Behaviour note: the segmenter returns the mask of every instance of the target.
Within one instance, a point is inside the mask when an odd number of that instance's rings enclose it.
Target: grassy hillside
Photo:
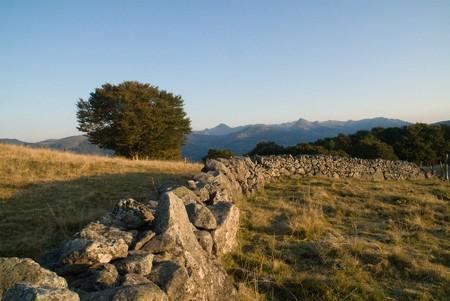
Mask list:
[[[270,185],[253,197],[240,203],[241,213],[241,229],[239,233],[239,249],[223,260],[226,268],[240,286],[240,292],[243,300],[446,300],[450,294],[450,184],[437,181],[397,182],[374,182],[355,180],[308,178],[304,179],[293,179]]]
[[[57,244],[78,230],[88,222],[99,217],[111,209],[118,199],[128,197],[144,200],[152,199],[155,195],[155,190],[160,182],[183,182],[189,176],[201,170],[201,165],[181,162],[155,161],[131,161],[126,159],[79,155],[48,150],[31,149],[26,147],[0,144],[0,256],[23,256],[38,257],[46,248]]]

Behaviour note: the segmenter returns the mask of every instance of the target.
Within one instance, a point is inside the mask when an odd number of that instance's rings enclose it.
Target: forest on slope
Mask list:
[[[402,127],[382,128],[380,127],[374,128],[369,131],[359,131],[353,134],[340,134],[336,137],[320,139],[310,143],[299,143],[295,145],[285,147],[272,142],[260,142],[256,146],[248,155],[272,155],[289,154],[293,155],[308,154],[312,155],[321,154],[328,155],[347,156],[368,159],[374,159],[378,158],[390,160],[403,160],[413,162],[419,164],[436,164],[446,161],[446,157],[450,152],[450,125],[442,124],[427,125],[427,124],[419,123]]]

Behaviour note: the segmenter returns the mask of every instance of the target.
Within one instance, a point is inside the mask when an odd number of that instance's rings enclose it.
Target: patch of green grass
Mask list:
[[[302,178],[291,179],[269,184],[254,196],[239,203],[241,211],[241,229],[239,233],[239,248],[233,253],[223,258],[224,265],[239,287],[243,300],[444,300],[450,295],[450,269],[448,261],[450,246],[450,203],[442,195],[450,192],[450,183],[431,181],[396,182],[392,181],[376,182],[342,179]]]

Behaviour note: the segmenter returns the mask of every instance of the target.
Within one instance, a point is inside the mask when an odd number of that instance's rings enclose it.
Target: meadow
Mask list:
[[[61,152],[44,149],[35,149],[19,146],[0,144],[0,256],[13,256],[39,258],[47,249],[59,244],[65,239],[71,236],[89,222],[97,219],[112,209],[115,203],[122,198],[134,198],[141,201],[151,200],[157,198],[157,188],[162,183],[184,183],[187,178],[200,171],[202,165],[184,162],[135,160],[94,156],[79,155],[67,152]]]
[[[241,212],[241,222],[236,250],[220,260],[237,286],[241,300],[445,300],[450,294],[450,183],[437,180],[397,181],[368,181],[353,179],[308,178],[291,178],[268,184],[253,196],[237,201]],[[159,184],[182,183],[201,169],[201,165],[187,162],[132,160],[94,156],[0,144],[0,256],[14,256],[38,258],[48,249],[58,245],[88,223],[108,212],[119,199],[132,197],[140,201],[156,200]]]
[[[407,181],[367,181],[350,179],[298,178],[269,184],[254,196],[240,202],[241,216],[241,228],[239,232],[239,246],[236,251],[223,259],[223,264],[238,286],[242,300],[447,300],[450,295],[450,183],[437,180]]]

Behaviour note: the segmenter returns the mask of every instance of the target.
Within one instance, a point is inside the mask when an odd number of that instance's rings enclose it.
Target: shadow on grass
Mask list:
[[[46,249],[59,244],[65,239],[71,236],[89,222],[97,219],[111,210],[115,203],[122,198],[134,198],[141,201],[145,201],[157,198],[157,188],[160,183],[183,183],[187,179],[187,175],[178,175],[138,172],[140,173],[127,173],[89,176],[67,181],[59,181],[40,184],[33,184],[23,188],[20,192],[5,200],[0,200],[0,256],[13,256],[39,258]]]

